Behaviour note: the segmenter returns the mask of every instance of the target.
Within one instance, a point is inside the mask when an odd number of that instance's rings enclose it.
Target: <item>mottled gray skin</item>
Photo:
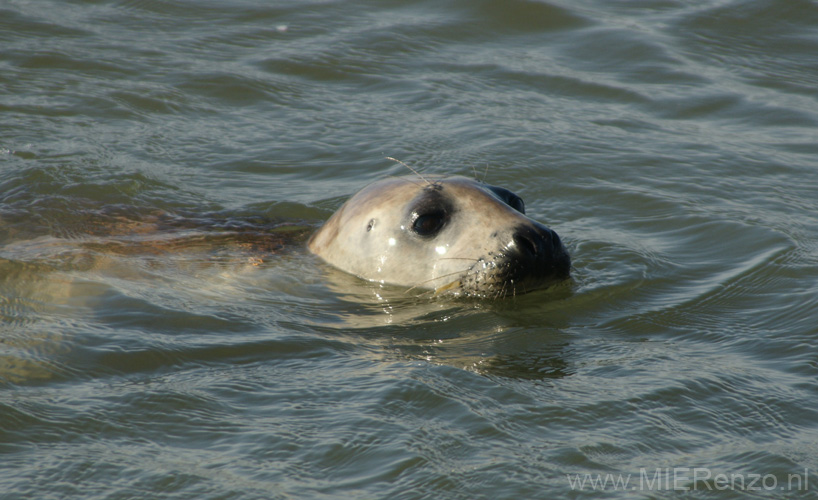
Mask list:
[[[349,199],[308,241],[309,250],[337,268],[371,281],[464,296],[501,297],[530,291],[569,277],[570,258],[556,233],[524,215],[524,205],[521,199],[509,191],[463,177],[435,178],[429,181],[413,177],[409,178],[388,178],[369,185]]]

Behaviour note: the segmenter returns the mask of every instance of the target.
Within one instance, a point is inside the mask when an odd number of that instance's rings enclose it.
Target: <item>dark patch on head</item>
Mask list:
[[[496,195],[503,202],[520,213],[525,214],[525,204],[522,198],[511,191],[507,189],[499,187],[486,185],[486,188]]]

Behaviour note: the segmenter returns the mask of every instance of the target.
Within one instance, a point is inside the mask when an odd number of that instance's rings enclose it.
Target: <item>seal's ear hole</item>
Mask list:
[[[412,226],[414,232],[421,236],[433,236],[441,230],[446,220],[445,212],[441,211],[436,211],[416,216]]]
[[[367,232],[370,232],[373,228],[375,225],[376,221],[375,219],[371,219],[368,223],[366,229]]]

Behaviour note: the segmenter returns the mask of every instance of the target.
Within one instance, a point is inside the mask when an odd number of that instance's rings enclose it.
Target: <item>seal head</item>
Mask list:
[[[507,189],[491,186],[463,177],[448,177],[426,182],[413,178],[389,178],[371,184],[349,199],[308,241],[309,250],[337,268],[370,281],[416,288],[432,289],[437,292],[462,296],[501,297],[530,291],[569,277],[570,258],[557,234],[545,226],[525,216],[525,207],[522,199]]]

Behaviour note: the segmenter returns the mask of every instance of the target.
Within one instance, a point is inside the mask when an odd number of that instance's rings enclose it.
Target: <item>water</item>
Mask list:
[[[8,0],[0,10],[0,498],[22,498],[469,498],[772,498],[818,498],[818,356],[818,175],[818,5],[808,1],[400,1],[292,2],[38,1]],[[437,300],[365,283],[328,268],[304,250],[305,239],[348,196],[372,180],[407,171],[384,157],[392,155],[426,172],[475,175],[523,196],[529,214],[558,231],[574,257],[573,279],[551,289],[498,302]],[[585,476],[609,480],[594,491]]]

